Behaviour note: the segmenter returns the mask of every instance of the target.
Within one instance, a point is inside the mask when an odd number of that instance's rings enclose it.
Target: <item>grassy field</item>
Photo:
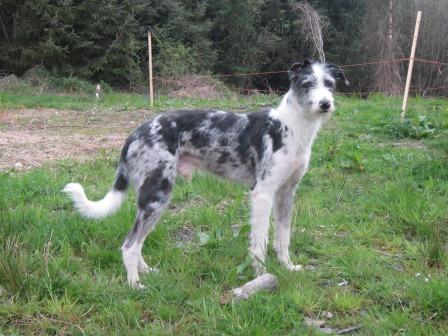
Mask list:
[[[6,91],[0,91],[0,108],[9,109],[42,108],[49,108],[79,110],[84,110],[96,107],[103,111],[131,111],[137,109],[148,109],[148,96],[117,92],[113,92],[101,95],[100,99],[97,100],[93,94],[89,95],[65,95],[43,94],[31,94]],[[280,99],[276,96],[262,95],[245,96],[233,95],[230,99],[204,99],[184,98],[180,99],[167,96],[156,96],[154,104],[156,109],[164,110],[178,108],[207,108],[205,107],[239,109],[261,105],[270,104]]]
[[[135,195],[131,192],[128,200],[117,214],[101,221],[81,219],[75,212],[70,201],[59,192],[67,182],[75,181],[84,184],[89,198],[101,198],[113,182],[117,156],[102,154],[83,164],[72,161],[54,162],[28,172],[7,171],[0,174],[0,335],[319,335],[318,331],[304,324],[304,318],[322,318],[332,328],[359,326],[356,335],[448,335],[448,258],[446,252],[448,221],[448,102],[442,99],[411,99],[408,117],[403,123],[399,118],[400,100],[375,95],[367,100],[338,97],[338,111],[318,136],[309,170],[303,180],[296,198],[291,250],[294,262],[314,266],[314,270],[292,273],[279,266],[270,250],[267,269],[278,276],[281,285],[275,293],[259,293],[248,301],[224,305],[219,301],[227,290],[241,285],[254,276],[247,258],[248,214],[247,189],[209,176],[196,174],[191,184],[178,180],[170,208],[146,242],[143,252],[148,263],[159,268],[161,272],[141,278],[147,289],[139,291],[127,287],[119,246],[132,225],[135,213]],[[0,92],[0,109],[40,107],[87,109],[96,104],[91,97],[29,96]],[[267,96],[218,101],[179,100],[164,98],[157,101],[157,109],[199,106],[250,110],[279,99]],[[100,107],[106,114],[111,108],[122,112],[147,106],[146,98],[129,95],[111,94],[101,100]],[[333,313],[333,318],[322,317],[325,311]]]

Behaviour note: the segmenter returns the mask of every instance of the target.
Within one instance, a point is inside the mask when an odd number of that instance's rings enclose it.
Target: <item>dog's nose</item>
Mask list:
[[[326,100],[322,100],[319,102],[319,106],[321,110],[321,111],[325,112],[328,111],[331,106],[331,102],[330,101],[325,99]]]

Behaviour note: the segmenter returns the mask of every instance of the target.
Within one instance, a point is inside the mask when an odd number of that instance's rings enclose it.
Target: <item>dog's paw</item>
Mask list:
[[[147,287],[139,282],[138,282],[136,283],[133,285],[132,284],[132,288],[140,290],[142,290],[146,288]]]
[[[158,273],[159,271],[159,269],[152,267],[147,266],[149,265],[145,265],[143,266],[139,265],[138,270],[141,274],[145,274]]]
[[[297,265],[290,263],[292,264],[286,265],[286,268],[290,271],[300,271],[304,268],[303,267],[302,265]]]
[[[128,281],[128,284],[131,288],[141,290],[146,288],[146,286],[139,282],[141,281],[138,280],[136,281]]]
[[[144,285],[140,283],[140,279],[139,278],[138,273],[131,273],[133,274],[128,274],[127,279],[128,286],[135,289],[144,289],[145,287]]]
[[[159,270],[156,268],[151,267],[147,265],[143,258],[144,257],[140,257],[138,264],[138,272],[142,274],[157,273]]]

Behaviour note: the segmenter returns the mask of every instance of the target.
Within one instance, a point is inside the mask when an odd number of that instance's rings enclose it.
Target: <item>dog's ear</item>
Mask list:
[[[296,72],[301,68],[303,67],[303,64],[301,63],[294,63],[289,70],[289,72],[290,74]]]
[[[352,86],[351,84],[346,77],[344,71],[338,66],[334,64],[326,64],[327,67],[332,75],[335,79],[342,79],[347,86],[347,87],[351,88]]]
[[[306,59],[302,62],[294,63],[291,67],[288,72],[291,80],[292,79],[302,70],[302,69],[311,65],[314,61],[310,59]]]
[[[314,61],[315,60],[311,59],[306,58],[303,62],[303,66],[305,67],[310,65],[314,63]]]

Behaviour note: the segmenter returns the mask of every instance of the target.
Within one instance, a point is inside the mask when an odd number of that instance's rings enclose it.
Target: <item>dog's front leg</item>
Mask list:
[[[293,264],[290,259],[289,249],[291,230],[291,217],[293,208],[294,196],[297,184],[303,174],[296,172],[287,181],[287,182],[278,189],[275,195],[274,206],[275,230],[275,237],[274,248],[277,254],[279,261],[289,270],[300,271],[303,266]]]
[[[251,238],[250,253],[253,259],[252,261],[256,274],[260,275],[265,272],[265,268],[264,264],[267,248],[269,224],[269,219],[273,201],[273,194],[267,191],[263,191],[256,188],[251,193]]]

